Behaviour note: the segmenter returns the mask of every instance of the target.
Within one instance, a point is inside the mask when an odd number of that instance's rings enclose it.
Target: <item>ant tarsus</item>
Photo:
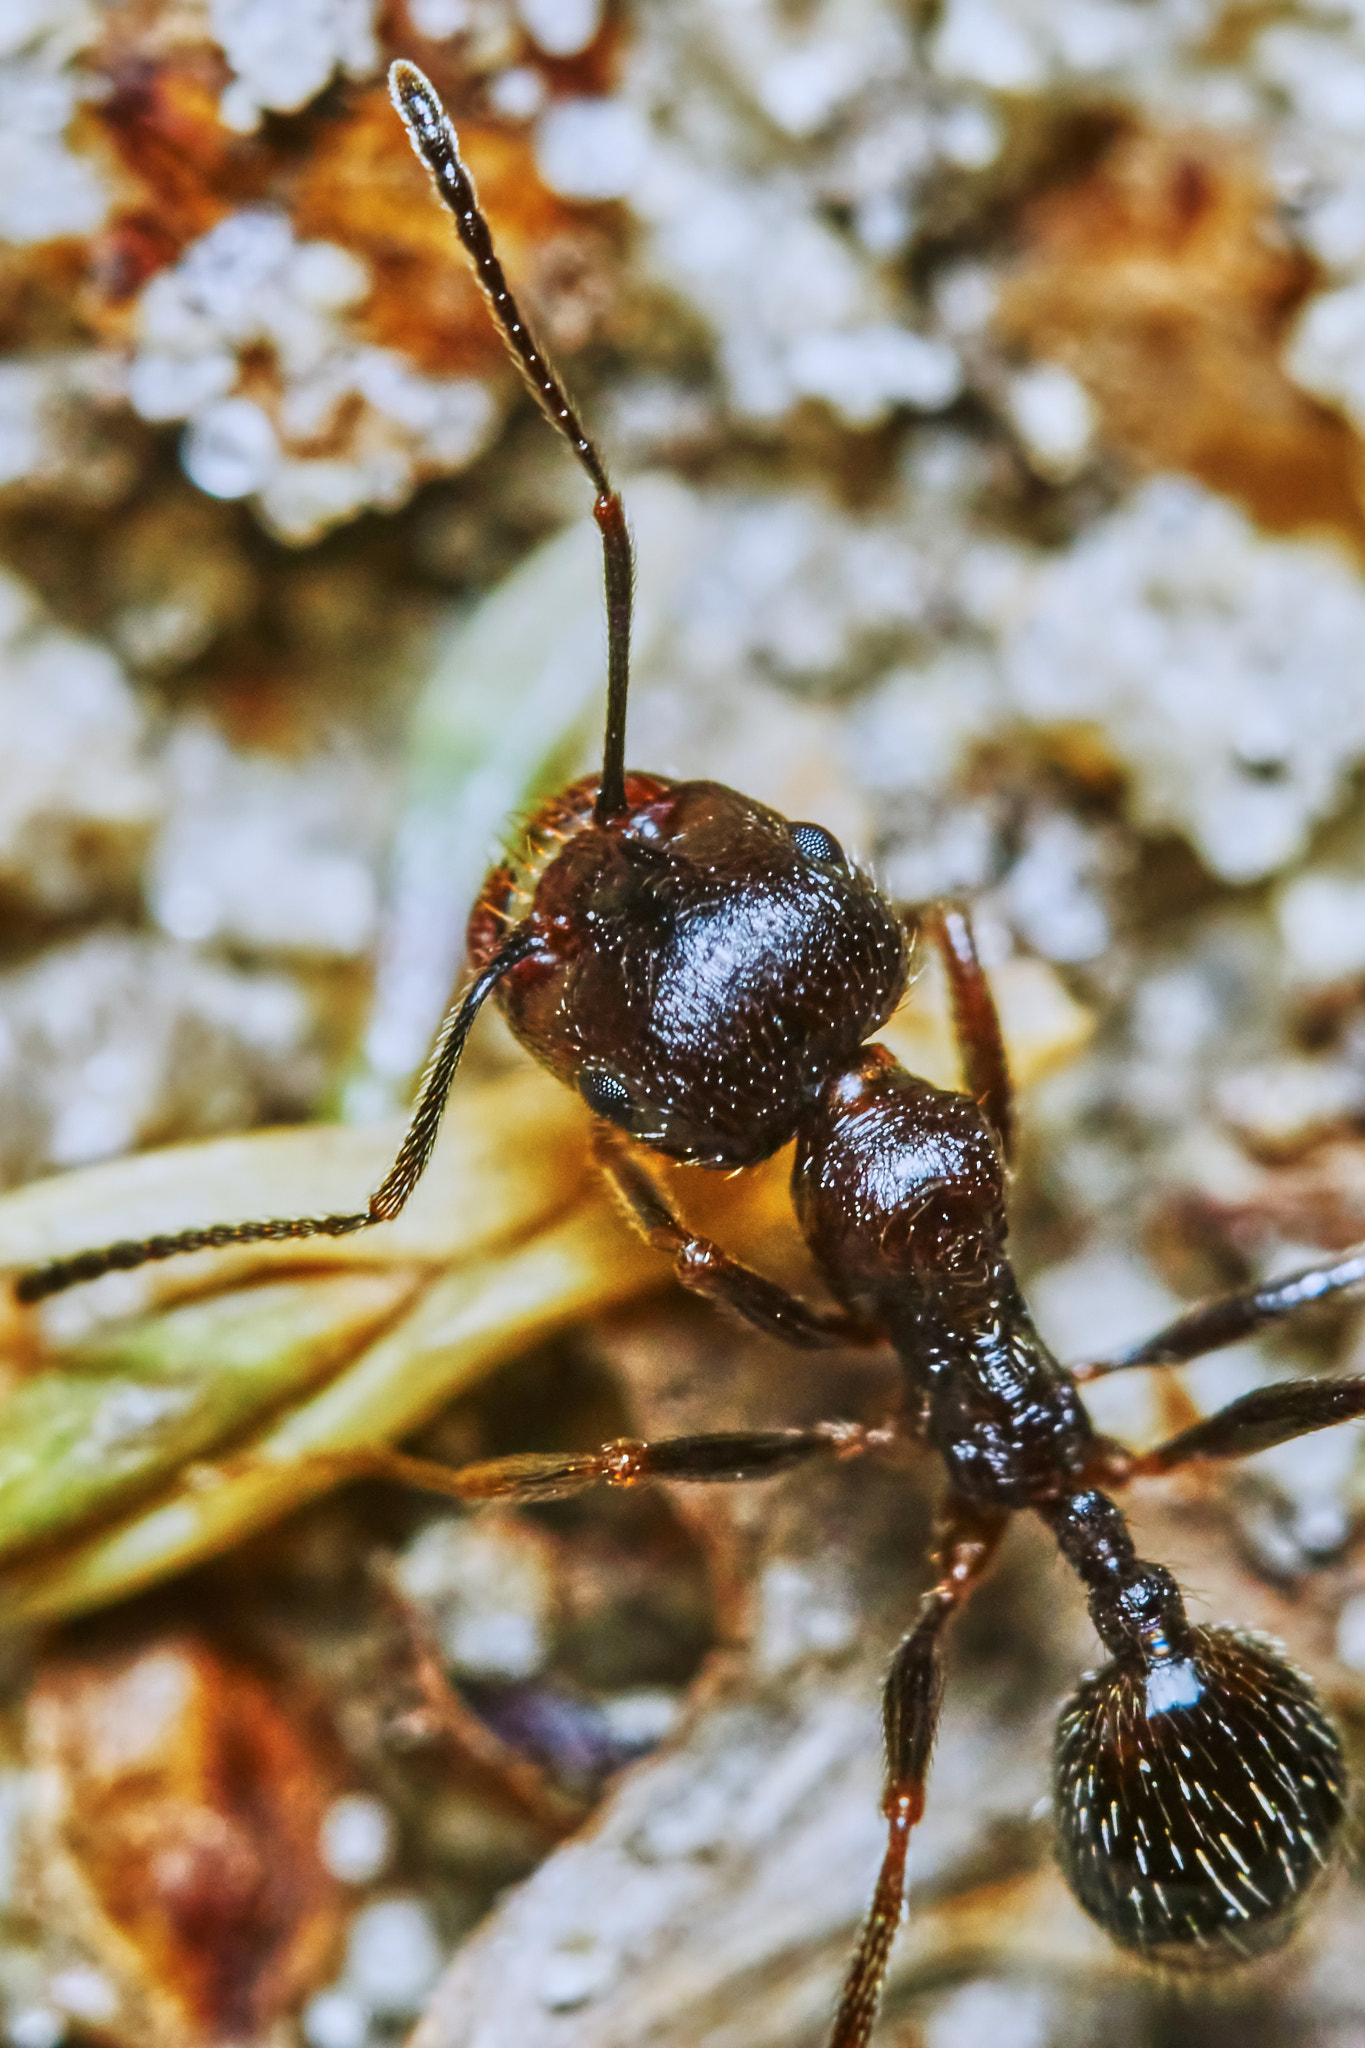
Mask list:
[[[649,1481],[736,1482],[878,1450],[911,1430],[941,1458],[948,1478],[932,1587],[886,1678],[886,1855],[835,2022],[831,2048],[865,2048],[875,2021],[940,1710],[943,1632],[986,1573],[1010,1514],[1028,1509],[1045,1521],[1082,1584],[1110,1662],[1082,1681],[1058,1720],[1053,1793],[1062,1868],[1080,1905],[1120,1943],[1162,1963],[1233,1961],[1282,1941],[1332,1855],[1346,1806],[1341,1745],[1310,1684],[1258,1637],[1191,1624],[1172,1575],[1138,1556],[1109,1488],[1197,1461],[1238,1456],[1365,1413],[1365,1380],[1302,1380],[1253,1392],[1140,1456],[1096,1434],[1079,1387],[1106,1372],[1187,1361],[1365,1281],[1365,1249],[1188,1312],[1146,1344],[1068,1371],[1038,1334],[1008,1259],[1005,1198],[1015,1112],[1003,1037],[965,909],[932,904],[911,929],[822,826],[792,821],[722,785],[625,772],[632,555],[622,505],[600,457],[510,292],[444,107],[420,71],[401,62],[390,73],[394,102],[455,223],[506,343],[540,406],[591,478],[603,542],[608,622],[608,706],[602,772],[555,797],[530,824],[523,855],[489,875],[470,919],[473,980],[448,1013],[395,1164],[362,1212],[228,1224],[112,1245],[21,1275],[16,1291],[27,1302],[98,1275],[203,1248],[349,1234],[397,1216],[423,1172],[471,1024],[491,995],[529,1052],[579,1093],[598,1119],[597,1158],[637,1230],[671,1260],[681,1282],[765,1334],[806,1348],[874,1337],[893,1346],[905,1373],[905,1423],[877,1430],[848,1425],[610,1444],[584,1454],[513,1457],[453,1470],[382,1448],[328,1460],[335,1477],[382,1476],[467,1501],[523,1501]],[[815,1310],[687,1229],[664,1194],[647,1154],[734,1170],[767,1158],[793,1139],[795,1214],[839,1307]],[[957,1093],[907,1073],[873,1037],[902,1000],[917,935],[937,946],[945,967],[967,1089]]]

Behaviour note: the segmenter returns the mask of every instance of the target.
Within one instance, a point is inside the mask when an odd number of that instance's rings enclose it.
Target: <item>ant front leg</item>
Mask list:
[[[931,903],[922,914],[924,924],[940,955],[948,978],[955,1032],[967,1088],[996,1133],[1007,1164],[1014,1149],[1015,1122],[1013,1085],[997,1008],[978,953],[968,912],[959,903],[944,900]]]
[[[922,1601],[919,1621],[896,1650],[885,1684],[883,1702],[886,1767],[883,1812],[888,1824],[888,1842],[873,1899],[845,1984],[828,2048],[866,2048],[876,2018],[889,1957],[902,1914],[909,1838],[923,1811],[927,1771],[939,1717],[943,1687],[941,1639],[946,1624],[969,1597],[990,1564],[1008,1516],[979,1508],[952,1497],[942,1511],[934,1560],[941,1576]]]
[[[655,1176],[637,1148],[609,1126],[599,1123],[594,1134],[594,1157],[638,1231],[654,1248],[672,1256],[675,1277],[685,1287],[733,1313],[752,1328],[798,1348],[823,1348],[875,1340],[876,1335],[844,1311],[816,1311],[775,1282],[748,1268],[708,1240],[690,1231],[670,1206]]]

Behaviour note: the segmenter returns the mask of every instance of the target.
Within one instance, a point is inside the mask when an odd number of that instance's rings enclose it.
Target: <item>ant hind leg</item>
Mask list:
[[[1336,1424],[1365,1416],[1365,1378],[1310,1378],[1274,1383],[1243,1396],[1134,1459],[1126,1467],[1127,1477],[1154,1476],[1195,1461],[1240,1458]]]
[[[909,1838],[923,1811],[925,1782],[939,1717],[943,1687],[941,1639],[946,1624],[969,1597],[990,1564],[1007,1519],[1003,1513],[978,1509],[959,1499],[949,1499],[941,1514],[934,1558],[940,1577],[922,1601],[919,1621],[896,1649],[882,1695],[887,1766],[882,1809],[888,1825],[888,1841],[874,1895],[844,1987],[828,2048],[865,2048],[875,2023],[890,1953],[902,1914]]]

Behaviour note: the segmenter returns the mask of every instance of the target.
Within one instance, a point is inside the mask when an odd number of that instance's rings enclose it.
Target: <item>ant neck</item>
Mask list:
[[[1064,1555],[1087,1588],[1091,1618],[1107,1649],[1122,1662],[1135,1662],[1148,1671],[1177,1668],[1187,1660],[1191,1630],[1177,1583],[1167,1569],[1138,1557],[1124,1517],[1117,1505],[1101,1491],[1088,1489],[1039,1506],[1038,1513],[1049,1523]]]

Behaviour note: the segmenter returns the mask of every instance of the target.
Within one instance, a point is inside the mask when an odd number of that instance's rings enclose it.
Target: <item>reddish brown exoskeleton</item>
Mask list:
[[[904,1367],[904,1412],[883,1431],[836,1423],[812,1429],[611,1444],[578,1456],[525,1456],[451,1470],[382,1450],[350,1464],[471,1500],[545,1498],[601,1481],[743,1481],[818,1458],[870,1455],[895,1434],[913,1435],[940,1455],[947,1473],[934,1582],[892,1662],[885,1689],[887,1852],[831,2035],[834,2048],[864,2048],[873,2027],[940,1706],[942,1632],[987,1569],[1010,1514],[1027,1509],[1045,1520],[1083,1584],[1110,1661],[1062,1709],[1055,1753],[1055,1805],[1062,1867],[1081,1905],[1122,1944],[1164,1962],[1230,1962],[1280,1942],[1330,1859],[1346,1804],[1341,1745],[1309,1682],[1256,1637],[1191,1624],[1171,1574],[1138,1557],[1110,1489],[1193,1460],[1235,1457],[1365,1412],[1365,1380],[1299,1380],[1251,1394],[1139,1458],[1095,1434],[1078,1386],[1102,1371],[1183,1362],[1365,1279],[1365,1252],[1191,1311],[1146,1345],[1072,1373],[1057,1362],[1038,1335],[1009,1263],[1005,1204],[1012,1133],[1011,1087],[997,1016],[963,910],[938,904],[917,920],[947,966],[967,1089],[948,1092],[906,1072],[874,1038],[905,992],[913,932],[823,827],[789,820],[725,787],[624,772],[632,561],[623,509],[602,462],[510,294],[444,108],[422,73],[402,62],[390,74],[394,103],[455,222],[497,322],[536,399],[590,475],[605,552],[609,648],[608,708],[602,775],[569,788],[532,823],[521,860],[490,875],[470,922],[473,979],[447,1016],[397,1160],[363,1212],[238,1223],[108,1246],[23,1275],[17,1292],[29,1301],[105,1272],[212,1246],[352,1233],[395,1217],[423,1171],[472,1020],[493,994],[524,1047],[583,1097],[598,1119],[598,1159],[641,1232],[672,1259],[679,1279],[764,1332],[805,1347],[873,1336],[891,1342]],[[651,1169],[648,1153],[735,1170],[766,1158],[795,1138],[795,1214],[842,1307],[819,1313],[686,1229]]]

